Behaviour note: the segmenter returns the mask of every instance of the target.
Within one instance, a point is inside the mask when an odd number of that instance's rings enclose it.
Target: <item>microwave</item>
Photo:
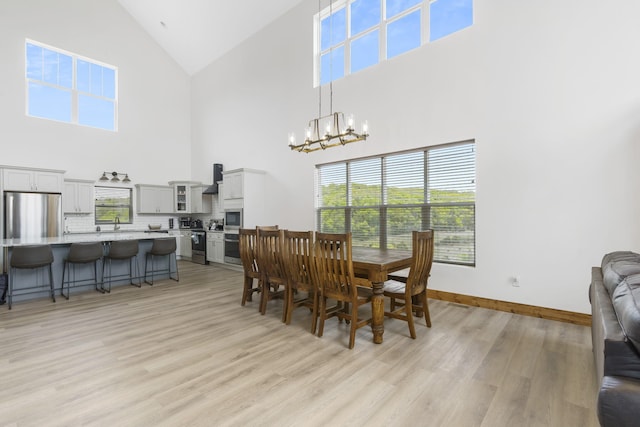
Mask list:
[[[179,220],[179,228],[182,229],[190,229],[191,227],[191,218],[189,217],[180,217]]]
[[[243,227],[243,214],[242,209],[226,209],[225,212],[224,225],[225,229],[239,229]]]

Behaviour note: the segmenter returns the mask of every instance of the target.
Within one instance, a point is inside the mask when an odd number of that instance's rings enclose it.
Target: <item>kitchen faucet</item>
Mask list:
[[[114,222],[114,231],[120,229],[120,220],[119,216],[116,216]]]

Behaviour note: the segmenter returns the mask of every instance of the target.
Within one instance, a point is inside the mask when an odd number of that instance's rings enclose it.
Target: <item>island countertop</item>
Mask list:
[[[7,274],[9,267],[9,261],[14,248],[29,245],[50,245],[53,253],[53,261],[51,265],[55,292],[60,292],[62,287],[62,278],[65,260],[73,243],[82,243],[101,242],[104,246],[105,253],[108,253],[108,247],[110,242],[121,240],[138,240],[138,253],[133,262],[134,268],[129,262],[109,264],[112,278],[113,286],[129,285],[131,281],[129,277],[129,268],[137,272],[134,282],[143,281],[146,262],[146,255],[152,247],[153,240],[168,237],[176,238],[177,236],[167,233],[122,230],[120,231],[68,234],[57,237],[14,239],[8,239],[0,240],[0,247],[3,256],[0,257],[0,272]],[[19,285],[15,287],[14,301],[18,301],[48,296],[50,291],[48,286],[25,293],[20,293],[33,285],[44,283],[37,270],[25,269],[14,271],[10,274],[20,275]],[[91,264],[76,265],[78,277],[93,277],[95,266]],[[83,290],[93,290],[93,284],[86,285],[82,284],[75,286]],[[159,279],[170,276],[166,272],[158,272],[155,277]],[[104,259],[101,268],[104,272]],[[165,262],[161,258],[158,262]]]
[[[176,237],[166,233],[135,231],[119,231],[115,232],[99,232],[89,233],[67,234],[57,237],[30,238],[22,239],[4,239],[0,240],[0,248],[10,248],[19,246],[34,245],[69,245],[73,243],[106,242],[121,240],[151,240],[159,238]]]

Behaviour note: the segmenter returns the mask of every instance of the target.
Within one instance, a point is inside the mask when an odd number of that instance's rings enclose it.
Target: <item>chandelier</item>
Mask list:
[[[288,144],[291,150],[307,153],[328,148],[355,142],[366,140],[369,135],[368,130],[368,122],[365,120],[362,124],[360,133],[356,132],[355,127],[355,120],[353,115],[348,115],[345,121],[345,114],[341,112],[333,112],[333,84],[332,71],[333,67],[332,46],[330,46],[329,50],[330,66],[329,64],[330,76],[330,106],[328,115],[322,116],[322,87],[321,82],[318,82],[319,102],[317,118],[310,120],[306,129],[304,142],[297,144],[294,132],[289,133]],[[331,18],[329,29],[332,34],[333,22],[332,4],[333,0],[330,0],[330,6],[329,17]],[[317,22],[318,33],[317,38],[319,44],[320,42],[320,35],[321,23]],[[318,2],[318,21],[321,19],[320,0]]]

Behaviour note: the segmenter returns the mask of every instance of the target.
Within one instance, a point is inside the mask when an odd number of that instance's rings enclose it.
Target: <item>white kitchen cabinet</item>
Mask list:
[[[172,181],[168,184],[174,188],[173,212],[180,214],[191,213],[192,211],[192,206],[191,187],[197,185],[203,185],[199,182],[191,181]]]
[[[224,178],[223,196],[224,200],[239,199],[243,198],[243,182],[244,174],[243,170],[233,171],[223,172]]]
[[[200,184],[198,185],[191,185],[191,209],[190,213],[212,213],[212,195],[202,194],[202,192],[208,187]]]
[[[137,199],[137,213],[162,213],[166,214],[173,213],[173,188],[169,186],[163,186],[139,184],[136,185]]]
[[[243,217],[243,222],[242,226],[246,228],[252,228],[258,225],[263,225],[269,223],[270,219],[265,217],[265,184],[266,172],[260,170],[246,169],[237,169],[223,172],[224,178],[224,209],[242,209]]]
[[[224,185],[221,180],[218,185],[219,193],[215,196],[217,199],[216,213],[221,217],[224,217],[224,211],[225,207],[224,202]]]
[[[94,181],[82,180],[64,180],[64,189],[62,194],[63,210],[64,213],[89,214],[94,212]]]
[[[191,230],[184,230],[180,232],[180,240],[179,244],[180,248],[180,255],[181,259],[186,259],[190,260],[192,257],[192,249]]]
[[[211,262],[224,263],[224,233],[220,232],[208,231],[206,235],[207,253],[206,251],[207,261]]]
[[[177,230],[169,230],[168,234],[176,239],[176,256],[178,259],[181,258],[181,231]]]
[[[64,180],[63,175],[64,171],[28,169],[16,168],[5,168],[3,171],[3,191],[21,191],[51,193],[62,193]]]

